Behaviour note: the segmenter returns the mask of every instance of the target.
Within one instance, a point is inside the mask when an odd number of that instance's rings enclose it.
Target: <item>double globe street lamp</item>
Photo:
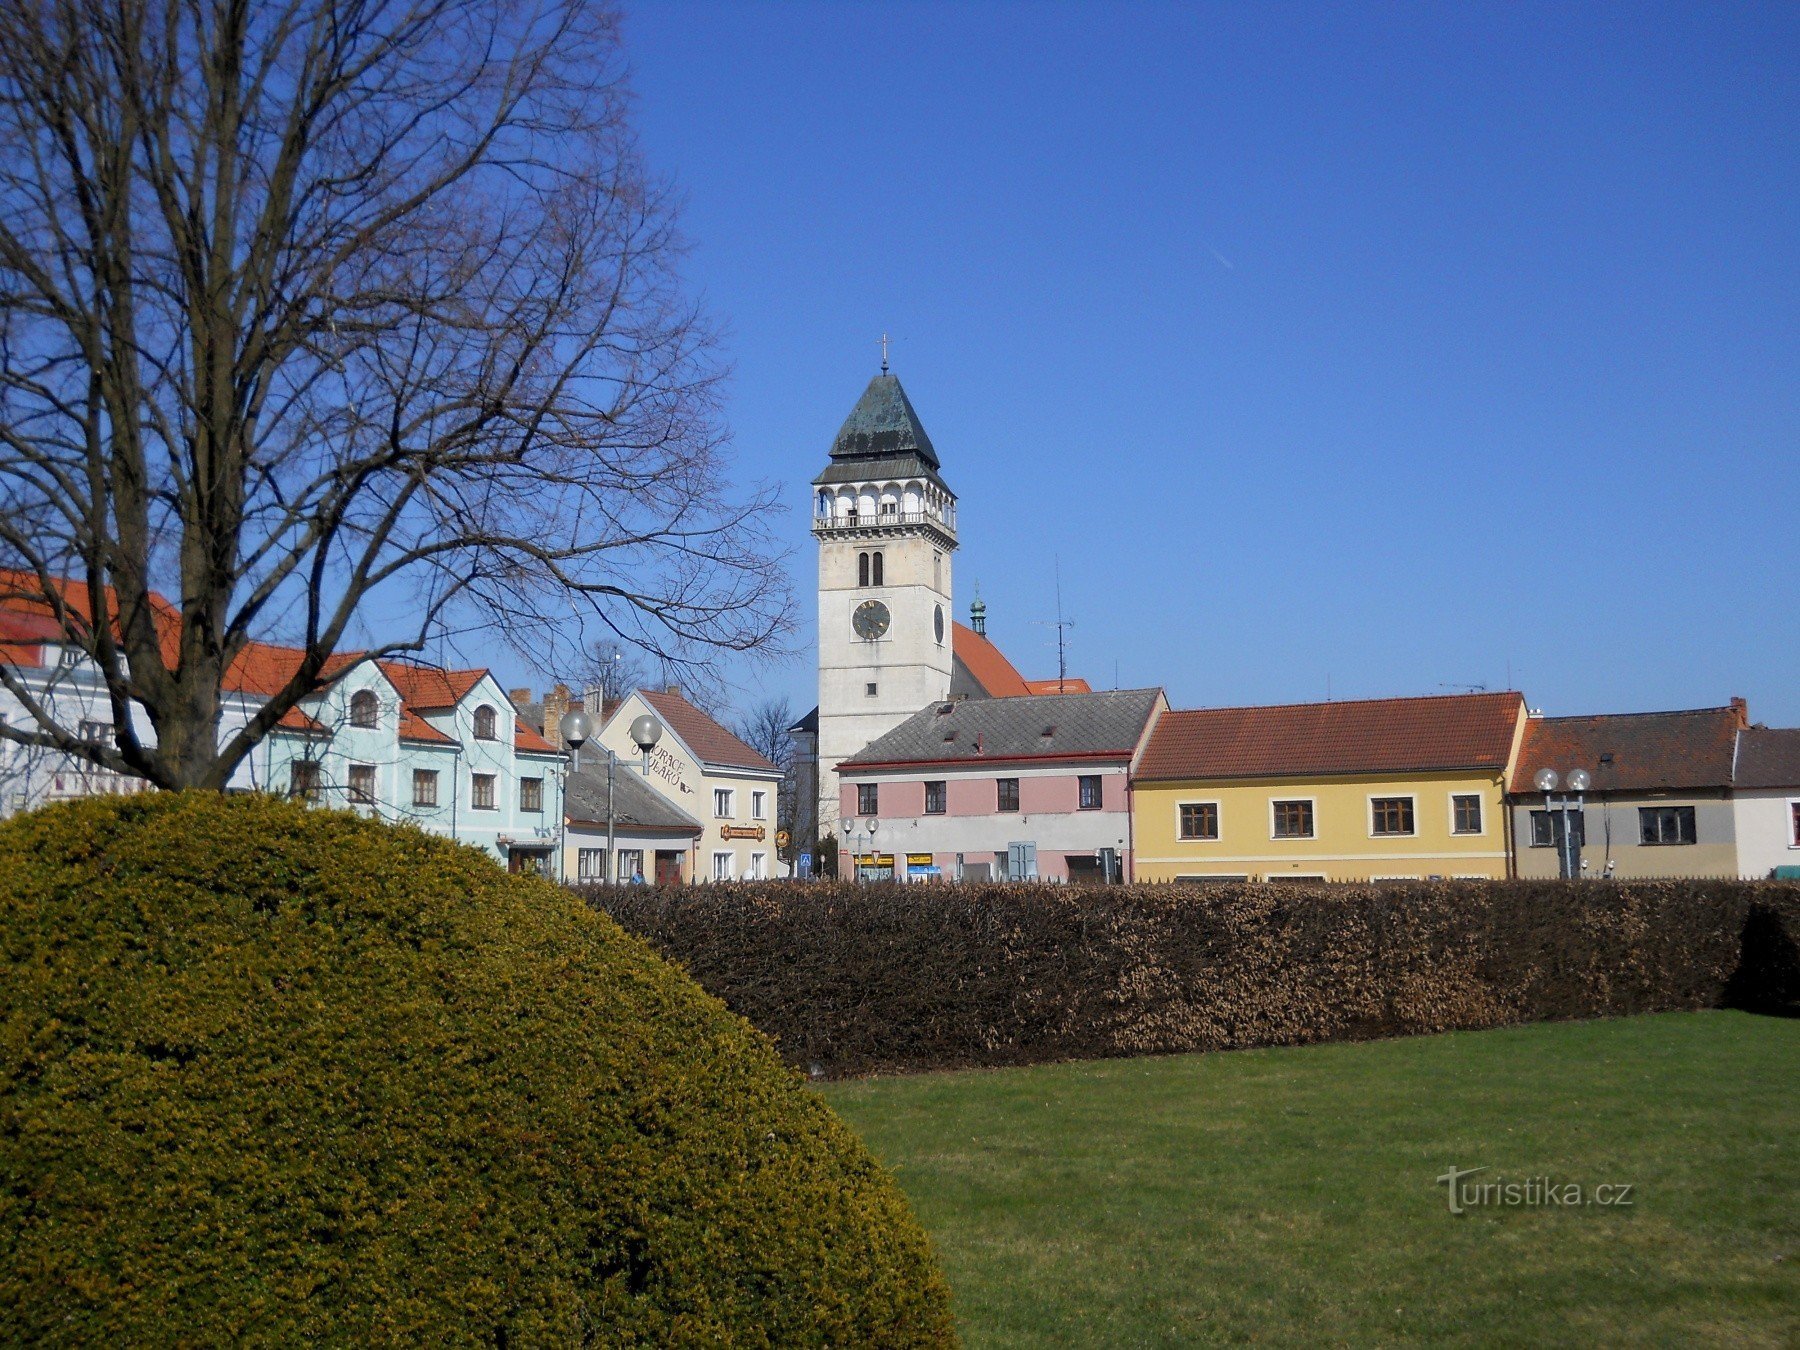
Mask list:
[[[578,761],[576,757],[593,732],[592,720],[585,710],[578,708],[567,712],[561,720],[559,730],[570,756],[570,764],[564,768],[564,787],[563,834],[566,840],[566,783],[568,772]],[[607,747],[607,806],[606,865],[603,871],[602,881],[617,882],[614,793],[617,756]],[[664,727],[654,715],[644,714],[633,720],[629,732],[642,755],[642,773],[647,778],[649,774],[648,762],[650,753],[661,739]],[[559,846],[559,859],[566,850]]]
[[[1564,781],[1554,769],[1545,766],[1534,775],[1534,784],[1545,796],[1546,811],[1556,838],[1559,860],[1559,875],[1564,879],[1578,879],[1581,874],[1580,846],[1584,840],[1578,838],[1575,823],[1583,819],[1584,795],[1592,782],[1588,771],[1579,768],[1569,771],[1566,778],[1566,791],[1559,796],[1556,790]],[[1575,822],[1571,822],[1571,811],[1575,817]]]

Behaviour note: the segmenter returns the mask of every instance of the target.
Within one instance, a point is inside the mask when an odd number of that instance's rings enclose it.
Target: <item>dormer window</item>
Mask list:
[[[497,739],[496,730],[496,713],[493,707],[484,704],[477,708],[474,715],[474,735],[476,739],[491,741]]]
[[[379,706],[376,694],[368,690],[361,690],[354,694],[350,702],[350,725],[359,728],[377,728],[379,719]]]

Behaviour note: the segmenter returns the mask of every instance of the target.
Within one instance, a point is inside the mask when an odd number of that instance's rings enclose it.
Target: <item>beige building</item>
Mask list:
[[[1666,712],[1530,719],[1512,776],[1510,797],[1518,876],[1558,877],[1563,813],[1559,806],[1571,772],[1585,769],[1591,782],[1567,817],[1579,851],[1580,876],[1588,877],[1736,877],[1739,873],[1736,824],[1732,795],[1737,737],[1749,719],[1742,699],[1722,707]],[[1558,810],[1534,784],[1543,769],[1558,774]]]
[[[675,847],[671,841],[656,853],[655,871],[645,870],[646,880],[662,883],[765,878],[777,876],[777,797],[783,771],[674,689],[659,692],[636,690],[608,712],[583,753],[584,772],[604,772],[604,751],[611,750],[619,759],[618,773],[636,774],[685,818],[698,823],[699,829],[679,859],[667,856]],[[655,717],[664,730],[649,755],[642,754],[631,736],[632,723],[646,714]],[[583,836],[593,835],[593,821],[582,822]]]

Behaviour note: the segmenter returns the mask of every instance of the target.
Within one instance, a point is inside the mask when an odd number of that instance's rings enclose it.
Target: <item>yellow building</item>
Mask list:
[[[1504,793],[1527,721],[1523,696],[1509,692],[1170,712],[1159,719],[1134,776],[1132,813],[1134,876],[1139,881],[1203,879],[1352,881],[1507,876],[1513,851]]]

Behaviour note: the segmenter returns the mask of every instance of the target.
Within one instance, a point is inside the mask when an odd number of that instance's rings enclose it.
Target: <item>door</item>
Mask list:
[[[655,856],[655,883],[660,886],[682,885],[682,851],[658,850]]]
[[[1010,843],[1008,851],[1008,871],[1010,880],[1036,880],[1038,876],[1037,869],[1037,854],[1035,841]]]

